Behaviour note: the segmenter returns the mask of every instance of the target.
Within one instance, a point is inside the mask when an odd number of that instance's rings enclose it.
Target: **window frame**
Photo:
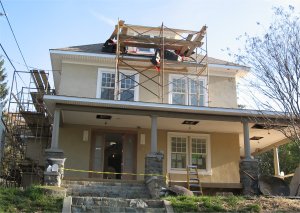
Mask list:
[[[170,74],[169,77],[169,98],[168,102],[169,104],[173,104],[173,79],[184,79],[185,81],[186,86],[185,91],[186,91],[185,96],[185,101],[184,105],[190,106],[201,107],[201,105],[191,105],[191,92],[190,79],[194,80],[198,80],[203,82],[204,87],[207,83],[207,78],[203,76],[198,76],[188,75],[186,76],[178,74]],[[203,92],[204,98],[204,107],[208,106],[208,93],[207,88],[202,88],[204,89],[204,94]],[[199,92],[200,94],[200,91]]]
[[[201,175],[212,175],[211,162],[211,150],[210,135],[208,134],[189,133],[177,132],[168,132],[167,139],[167,172],[173,174],[186,174],[186,168],[184,169],[179,169],[171,168],[171,152],[172,154],[171,146],[172,144],[171,137],[186,137],[187,139],[187,144],[186,155],[187,153],[186,161],[186,165],[187,165],[191,164],[192,156],[192,143],[191,138],[196,138],[205,139],[206,141],[206,169],[198,169],[198,173]]]
[[[102,81],[102,77],[103,73],[110,73],[115,74],[115,70],[106,68],[98,68],[97,82],[96,91],[96,98],[97,98],[101,99]],[[139,75],[137,72],[133,71],[124,70],[119,70],[121,71],[119,73],[121,78],[121,73],[127,75],[134,75],[135,73],[134,79],[135,77],[135,83],[134,81],[135,87],[133,88],[134,92],[134,100],[132,101],[139,101],[139,84],[138,86],[139,80]],[[118,96],[118,101],[120,101],[121,96],[121,92]],[[119,89],[121,89],[121,80],[119,83]]]

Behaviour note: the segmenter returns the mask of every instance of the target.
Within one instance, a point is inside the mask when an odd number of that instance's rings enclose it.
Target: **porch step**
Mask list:
[[[102,181],[98,182],[94,181],[63,181],[62,184],[67,190],[67,194],[71,196],[96,197],[122,198],[133,199],[147,199],[151,197],[149,192],[147,188],[143,182],[135,181],[137,182],[129,181]]]
[[[163,201],[160,200],[136,199],[110,198],[104,197],[72,197],[72,205],[71,207],[72,213],[87,212],[132,212],[143,213],[164,213],[166,212]]]

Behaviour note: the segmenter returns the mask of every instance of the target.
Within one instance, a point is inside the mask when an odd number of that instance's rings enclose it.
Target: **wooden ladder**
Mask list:
[[[188,189],[194,193],[194,195],[203,195],[202,189],[198,172],[197,166],[192,165],[188,165],[187,168],[187,181]]]

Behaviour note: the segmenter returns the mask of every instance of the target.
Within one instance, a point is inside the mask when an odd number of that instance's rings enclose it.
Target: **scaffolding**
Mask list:
[[[205,105],[209,104],[208,84],[209,76],[207,42],[207,26],[203,26],[199,31],[195,31],[169,28],[162,23],[160,27],[153,27],[125,24],[124,20],[119,20],[110,38],[116,43],[115,69],[114,100],[120,100],[121,95],[138,86],[144,89],[156,97],[159,102],[166,103],[166,99],[171,91],[168,86],[175,84],[170,78],[166,78],[166,73],[181,73],[181,78],[192,79],[198,78],[201,76],[206,76],[206,81],[205,85],[200,85],[199,81],[194,81],[195,87],[199,88],[202,87],[207,93],[207,99]],[[134,85],[126,88],[120,88],[121,81],[127,79],[134,81]],[[159,52],[159,69],[152,64],[149,59],[156,57]],[[148,51],[153,50],[150,54],[141,54],[132,50],[132,48],[144,49]],[[171,54],[181,60],[168,59],[165,54]],[[156,67],[156,74],[153,76],[149,76],[146,71],[155,70]],[[144,78],[144,81],[138,81],[134,78],[138,74]],[[123,70],[131,70],[136,72],[132,75],[126,74]],[[149,81],[157,86],[151,88],[146,85]],[[190,102],[188,105],[192,105]]]
[[[46,94],[54,94],[55,90],[50,87],[49,80],[49,73],[42,70],[31,70],[30,72],[22,71],[14,71],[13,76],[7,110],[3,115],[5,128],[4,152],[1,161],[1,179],[0,184],[7,186],[20,186],[22,180],[22,185],[29,185],[32,183],[40,183],[44,171],[43,164],[44,166],[43,154],[44,150],[49,147],[51,135],[51,130],[52,118],[45,106],[43,100],[43,96]],[[28,153],[26,148],[30,144],[34,147],[34,152]]]

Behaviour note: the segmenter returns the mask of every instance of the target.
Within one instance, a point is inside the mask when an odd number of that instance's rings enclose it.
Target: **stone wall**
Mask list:
[[[154,198],[159,198],[160,192],[162,187],[165,187],[165,180],[163,176],[163,160],[164,156],[161,152],[157,152],[155,153],[151,153],[146,156],[145,161],[145,174],[146,174],[145,178],[145,182],[148,189],[153,199]],[[146,175],[149,174],[149,176]]]
[[[258,161],[256,160],[244,160],[240,161],[240,180],[244,189],[242,191],[244,195],[251,195],[251,196],[255,195],[259,195],[258,182]]]

